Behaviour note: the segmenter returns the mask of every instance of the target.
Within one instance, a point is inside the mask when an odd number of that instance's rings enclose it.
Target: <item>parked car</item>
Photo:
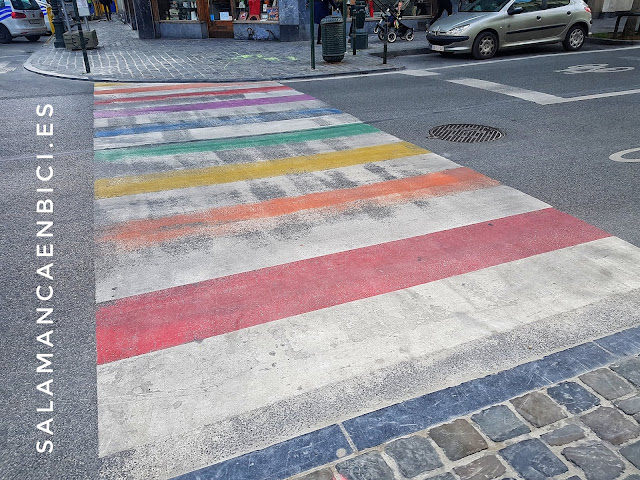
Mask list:
[[[41,11],[43,12],[45,24],[47,31],[48,35],[52,33],[52,31],[48,14],[48,9],[51,9],[51,6],[46,1],[40,0],[36,0],[36,2],[40,8]]]
[[[580,50],[590,32],[592,21],[590,9],[583,0],[476,0],[459,10],[460,12],[440,19],[428,28],[427,38],[431,45],[431,49],[445,55],[457,53],[472,53],[476,59],[490,59],[499,49],[503,49],[561,42],[566,50]]]
[[[28,40],[34,42],[39,40],[40,36],[47,34],[43,13],[35,0],[0,0],[0,43],[10,43],[14,37],[24,36]]]

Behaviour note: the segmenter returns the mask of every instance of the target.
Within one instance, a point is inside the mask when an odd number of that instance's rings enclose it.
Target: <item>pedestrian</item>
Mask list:
[[[108,21],[111,21],[111,6],[112,0],[99,0],[102,5],[105,11],[106,17]]]
[[[431,19],[430,25],[436,22],[442,15],[446,11],[448,15],[452,15],[453,9],[452,5],[451,0],[438,0],[438,10],[435,16]]]
[[[327,16],[331,15],[332,9],[339,9],[335,1],[336,0],[314,0],[314,21],[318,26],[317,40],[317,44],[321,44],[321,20]]]

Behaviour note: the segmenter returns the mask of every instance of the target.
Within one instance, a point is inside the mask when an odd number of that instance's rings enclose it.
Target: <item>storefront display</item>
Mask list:
[[[168,0],[157,0],[158,12],[159,20],[198,20],[197,9],[197,5],[196,1]]]

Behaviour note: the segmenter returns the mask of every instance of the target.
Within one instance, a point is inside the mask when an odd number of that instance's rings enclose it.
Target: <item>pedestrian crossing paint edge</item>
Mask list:
[[[278,91],[294,91],[292,88],[280,85],[273,85],[275,86],[243,88],[239,88],[226,90],[212,90],[206,89],[190,92],[184,92],[168,93],[160,95],[154,95],[134,97],[119,97],[94,101],[94,105],[105,105],[121,103],[150,102],[179,98],[202,97],[215,96],[238,95],[261,92],[262,93]]]
[[[381,132],[376,128],[364,123],[350,123],[307,130],[239,137],[230,139],[202,140],[187,142],[178,142],[154,146],[127,147],[114,149],[100,150],[94,152],[94,160],[101,162],[131,161],[132,158],[138,158],[143,161],[147,158],[155,158],[163,156],[209,152],[242,148],[250,148],[280,145],[290,143],[298,143],[316,140],[338,139],[339,138]]]
[[[205,118],[195,121],[187,121],[160,123],[152,123],[109,129],[95,129],[94,138],[106,137],[162,131],[233,125],[251,124],[255,123],[294,119],[295,118],[311,118],[326,115],[344,113],[339,110],[332,108],[318,108],[312,109],[291,110],[284,112],[271,112],[259,113],[242,116],[230,116],[225,118],[213,117]]]
[[[333,190],[294,197],[283,197],[263,202],[210,209],[204,212],[169,216],[152,220],[139,220],[121,224],[106,231],[98,238],[98,242],[112,242],[125,249],[142,247],[177,239],[185,236],[227,234],[230,225],[234,223],[252,221],[285,216],[312,210],[322,210],[329,215],[328,208],[337,213],[349,210],[361,209],[373,204],[380,205],[391,205],[415,200],[448,195],[463,191],[495,186],[500,183],[465,167],[449,170],[365,185],[348,189]]]
[[[363,123],[349,114],[339,113],[318,116],[266,122],[260,122],[241,125],[226,125],[179,130],[160,131],[101,138],[94,138],[94,151],[124,148],[133,148],[163,144],[180,143],[186,143],[196,141],[203,141],[226,140],[257,135],[268,135],[291,132],[302,132],[330,126],[336,126]]]
[[[249,86],[258,84],[263,85],[269,84],[278,86],[278,82],[268,81],[263,82],[243,82],[221,83],[173,83],[167,84],[147,83],[139,84],[98,82],[94,83],[94,95],[108,95],[134,93],[162,91],[178,90],[202,88],[236,88],[243,85]],[[122,87],[120,88],[112,88],[114,87]]]
[[[102,364],[289,317],[398,290],[607,237],[610,234],[551,208],[429,234],[243,273],[118,300],[98,308],[97,320],[98,363]]]
[[[407,142],[397,142],[392,144],[298,157],[292,157],[256,163],[217,166],[197,169],[171,171],[162,173],[101,179],[95,181],[95,198],[105,198],[200,186],[263,178],[329,169],[346,166],[429,153],[428,151]]]
[[[174,105],[169,105],[132,109],[123,108],[115,110],[111,109],[99,110],[94,110],[94,118],[106,118],[127,117],[144,114],[171,112],[181,112],[211,110],[233,107],[263,105],[267,104],[297,102],[304,100],[316,100],[312,96],[304,94],[281,96],[279,97],[265,97],[254,99],[223,100],[215,102],[193,103]]]

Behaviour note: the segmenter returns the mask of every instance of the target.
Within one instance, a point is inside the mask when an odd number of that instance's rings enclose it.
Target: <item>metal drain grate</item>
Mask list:
[[[486,142],[496,140],[504,136],[503,132],[496,128],[479,125],[469,124],[449,124],[442,125],[432,128],[429,132],[430,137],[453,142],[470,143]]]

